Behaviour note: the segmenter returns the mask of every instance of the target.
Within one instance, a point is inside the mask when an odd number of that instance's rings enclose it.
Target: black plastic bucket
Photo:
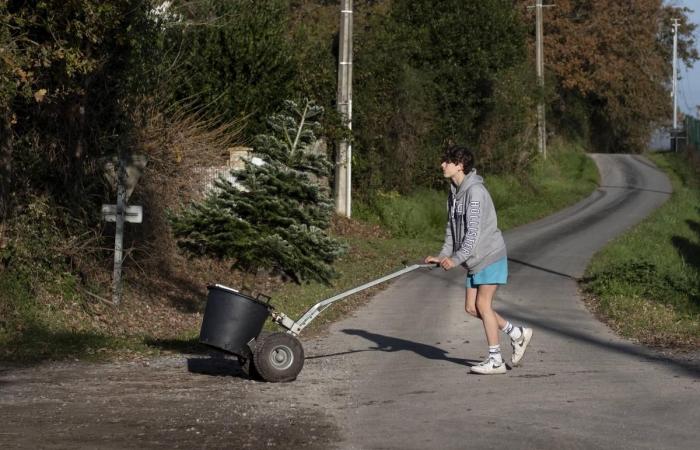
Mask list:
[[[270,312],[271,306],[259,300],[224,286],[209,286],[208,296],[200,334],[200,342],[207,345],[241,356],[246,354],[245,350],[246,344],[259,335]]]

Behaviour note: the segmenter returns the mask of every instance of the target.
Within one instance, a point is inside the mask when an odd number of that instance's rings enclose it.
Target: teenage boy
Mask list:
[[[483,184],[483,178],[476,173],[473,154],[463,146],[449,146],[444,153],[441,165],[444,177],[451,180],[450,192],[448,198],[448,220],[443,248],[438,256],[425,257],[425,263],[437,263],[446,271],[460,265],[467,269],[465,307],[467,313],[482,320],[489,348],[489,357],[484,361],[471,367],[471,372],[479,374],[506,374],[506,367],[501,354],[498,333],[499,329],[510,337],[512,345],[512,366],[517,365],[521,360],[532,337],[532,329],[513,325],[492,309],[492,301],[498,286],[506,284],[508,275],[506,247],[501,232],[498,228],[496,212],[490,195]]]

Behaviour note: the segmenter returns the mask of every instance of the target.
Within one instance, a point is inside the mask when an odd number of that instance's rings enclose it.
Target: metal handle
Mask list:
[[[298,335],[318,314],[333,303],[363,290],[418,269],[426,268],[433,269],[437,265],[432,264],[415,264],[383,277],[349,290],[317,303],[304,313],[302,317],[295,322],[288,318],[282,314],[278,314],[279,318],[277,322],[292,332],[292,334]]]

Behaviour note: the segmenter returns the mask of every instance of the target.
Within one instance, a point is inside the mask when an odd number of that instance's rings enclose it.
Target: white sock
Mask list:
[[[500,330],[502,331],[510,336],[511,339],[515,341],[519,340],[522,336],[522,332],[520,327],[517,327],[512,324],[508,321],[506,321],[506,325]]]
[[[503,362],[501,353],[500,349],[500,345],[496,345],[492,346],[489,346],[489,358],[490,358],[494,360],[499,364]]]

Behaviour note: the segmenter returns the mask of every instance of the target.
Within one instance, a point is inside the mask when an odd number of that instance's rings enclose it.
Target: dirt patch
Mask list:
[[[390,234],[379,225],[366,223],[335,215],[332,219],[330,229],[331,234],[335,236],[351,236],[363,238],[389,238]]]
[[[244,377],[236,361],[216,355],[198,355],[185,357],[167,357],[134,362],[103,364],[69,363],[46,363],[34,367],[0,366],[0,440],[5,448],[295,448],[328,449],[338,442],[338,429],[322,407],[322,380],[312,378],[291,383],[275,384],[251,381]]]

